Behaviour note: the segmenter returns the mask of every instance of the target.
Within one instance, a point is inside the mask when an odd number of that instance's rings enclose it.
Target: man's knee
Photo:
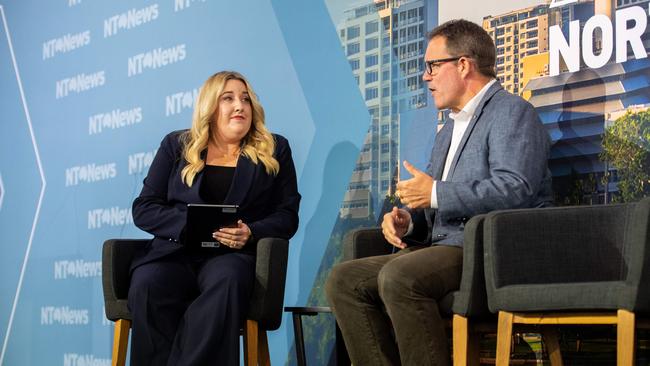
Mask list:
[[[327,299],[331,302],[335,302],[340,294],[349,290],[346,285],[349,283],[349,277],[347,273],[348,263],[340,263],[332,268],[330,273],[326,281],[325,286],[325,291]]]
[[[412,278],[409,277],[401,267],[400,261],[391,261],[384,266],[379,273],[378,278],[378,286],[379,294],[385,304],[397,299],[402,298],[412,292]]]

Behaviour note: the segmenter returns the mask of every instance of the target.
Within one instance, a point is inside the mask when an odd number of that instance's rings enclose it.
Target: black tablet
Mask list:
[[[224,227],[231,227],[236,226],[239,218],[237,205],[223,205],[201,204],[187,204],[187,213],[185,239],[185,244],[189,249],[208,250],[230,249],[212,237],[212,233]]]

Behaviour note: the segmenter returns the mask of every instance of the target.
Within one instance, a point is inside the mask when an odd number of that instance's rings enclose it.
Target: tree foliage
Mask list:
[[[618,171],[618,184],[619,196],[614,199],[616,201],[629,202],[638,200],[643,197],[650,195],[650,109],[636,113],[628,112],[613,122],[613,124],[605,129],[602,145],[601,159],[607,162]]]

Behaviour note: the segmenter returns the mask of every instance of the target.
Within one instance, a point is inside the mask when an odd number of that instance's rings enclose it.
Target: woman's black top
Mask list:
[[[230,167],[209,165],[205,165],[204,170],[204,174],[200,189],[200,195],[205,202],[211,204],[223,204],[232,183],[233,177],[234,177],[235,167]]]

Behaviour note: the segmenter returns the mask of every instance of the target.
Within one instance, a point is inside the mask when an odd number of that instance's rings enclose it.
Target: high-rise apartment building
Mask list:
[[[553,12],[550,12],[547,4],[517,10],[495,16],[487,16],[483,18],[483,27],[494,40],[496,47],[496,69],[497,77],[506,90],[515,94],[521,94],[525,86],[524,82],[523,63],[525,57],[539,54],[548,51],[548,30]]]
[[[593,203],[609,201],[610,193],[616,191],[616,167],[610,166],[599,159],[602,148],[602,137],[606,127],[614,119],[628,111],[646,107],[650,102],[650,59],[634,59],[632,51],[628,48],[628,62],[616,63],[613,56],[609,63],[597,69],[591,69],[582,64],[578,72],[567,72],[562,66],[560,75],[533,78],[525,86],[526,91],[530,96],[529,101],[535,108],[541,120],[546,127],[553,142],[549,164],[553,176],[554,190],[559,199],[568,203],[588,202]],[[569,21],[579,20],[581,30],[585,22],[595,14],[604,14],[614,20],[614,12],[618,9],[631,6],[641,6],[647,10],[649,0],[603,0],[589,1],[581,0],[559,9],[561,15],[559,23],[567,37]],[[650,32],[646,31],[642,37],[647,51],[649,46]],[[608,171],[612,177],[605,185],[603,174]],[[594,49],[599,50],[601,42],[595,38]]]
[[[421,78],[424,67],[423,58],[427,43],[427,32],[436,24],[437,0],[376,0],[365,5],[348,10],[345,14],[345,18],[337,27],[342,45],[370,115],[369,129],[340,210],[340,217],[364,218],[377,216],[386,197],[393,191],[396,180],[396,170],[400,160],[400,114],[427,106],[427,89]]]

